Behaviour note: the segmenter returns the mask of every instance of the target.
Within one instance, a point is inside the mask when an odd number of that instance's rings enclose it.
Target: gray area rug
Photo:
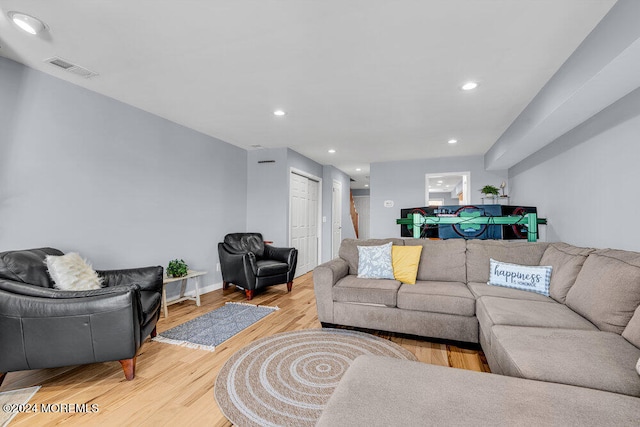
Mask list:
[[[335,329],[311,329],[307,330],[282,333],[256,340],[230,357],[218,374],[215,384],[215,398],[223,414],[236,426],[314,426],[335,388],[353,360],[360,355],[377,355],[417,361],[411,352],[390,341],[361,332]]]
[[[40,386],[29,387],[29,388],[13,390],[0,393],[0,406],[2,407],[2,411],[0,411],[0,427],[6,427],[13,418],[20,412],[19,407],[28,403],[33,396],[40,388]]]
[[[278,307],[259,306],[243,303],[227,302],[225,306],[219,308],[159,334],[153,340],[166,343],[211,351],[215,351],[215,346],[230,338],[234,335],[278,309]]]

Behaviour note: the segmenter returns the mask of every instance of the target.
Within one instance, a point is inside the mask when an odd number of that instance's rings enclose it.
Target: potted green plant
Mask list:
[[[168,277],[185,277],[188,273],[188,266],[183,259],[175,259],[170,261],[166,269],[166,273]]]
[[[499,195],[499,188],[491,185],[485,185],[480,191],[485,197],[492,198],[496,199]]]

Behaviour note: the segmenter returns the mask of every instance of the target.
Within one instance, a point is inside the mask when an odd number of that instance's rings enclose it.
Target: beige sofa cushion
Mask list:
[[[486,283],[471,282],[466,284],[477,299],[483,296],[491,296],[505,298],[527,300],[542,301],[549,302],[549,297],[537,293],[515,289],[504,287],[489,285]]]
[[[369,239],[365,240],[351,239],[344,239],[341,244],[339,251],[339,257],[347,261],[349,265],[349,274],[354,275],[358,275],[358,251],[357,246],[379,246],[391,242],[395,245],[402,245],[404,244],[402,239],[394,238],[389,238],[385,239]]]
[[[559,242],[549,244],[540,261],[540,265],[548,265],[553,266],[550,287],[550,296],[557,301],[561,303],[565,303],[567,293],[573,285],[587,257],[595,249],[589,248],[582,248]]]
[[[612,332],[507,326],[493,326],[492,331],[491,348],[504,375],[585,387],[640,397],[640,377],[635,371],[635,365],[640,355],[640,350],[632,345],[619,335]]]
[[[397,307],[402,309],[468,316],[475,316],[475,298],[464,283],[454,282],[430,281],[418,281],[413,285],[402,285],[398,291],[397,302]]]
[[[362,355],[353,361],[329,400],[317,424],[318,427],[407,426],[567,426],[632,426],[640,417],[640,407],[636,398],[624,395],[579,387],[509,377],[377,356]]]
[[[488,343],[493,346],[492,339],[489,332],[494,325],[504,325],[528,327],[536,327],[557,328],[591,330],[598,331],[594,325],[564,305],[556,302],[547,296],[547,301],[522,300],[485,296],[476,301],[476,312],[481,330]]]
[[[436,240],[422,239],[406,239],[404,243],[407,246],[421,245],[423,247],[418,271],[417,280],[426,281],[437,281],[466,282],[466,242],[462,239]]]
[[[635,346],[640,348],[640,306],[636,309],[634,314],[624,330],[622,336]]]
[[[499,261],[516,264],[538,266],[541,258],[548,245],[546,242],[519,242],[487,240],[468,240],[466,261],[467,279],[468,282],[487,282],[489,279],[489,262],[490,258]]]
[[[595,251],[589,255],[578,275],[575,283],[568,292],[565,303],[572,309],[588,319],[602,330],[621,334],[629,322],[640,302],[640,253],[635,252],[607,249]]]
[[[332,288],[334,301],[343,302],[371,304],[382,304],[391,307],[396,307],[398,289],[401,284],[399,281],[387,279],[360,279],[353,275],[349,275],[338,281],[336,285]]]

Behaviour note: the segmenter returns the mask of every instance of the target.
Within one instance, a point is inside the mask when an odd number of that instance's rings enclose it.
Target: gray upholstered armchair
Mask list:
[[[135,375],[136,353],[147,336],[155,336],[155,327],[160,314],[163,268],[159,266],[125,270],[97,271],[104,284],[102,289],[83,291],[63,291],[55,289],[46,268],[45,259],[47,255],[64,255],[58,250],[51,247],[0,253],[0,385],[7,372],[33,369],[57,367],[119,360],[127,379],[132,380]]]
[[[286,283],[288,292],[291,291],[297,263],[297,248],[279,248],[264,244],[261,233],[232,233],[225,236],[224,241],[218,244],[218,250],[223,280],[223,289],[227,288],[230,283],[244,289],[248,300],[252,299],[256,290],[263,288],[267,286]]]

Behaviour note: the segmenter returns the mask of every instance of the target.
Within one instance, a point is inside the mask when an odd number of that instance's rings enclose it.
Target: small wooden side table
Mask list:
[[[191,300],[195,301],[197,306],[201,306],[199,289],[200,281],[200,277],[208,273],[205,271],[200,271],[188,270],[188,275],[181,277],[168,277],[165,275],[163,279],[162,300],[162,305],[165,319],[168,317],[168,311],[167,306],[173,304],[187,300]],[[181,281],[181,288],[179,298],[167,302],[166,297],[166,284]],[[187,281],[193,277],[195,284],[195,296],[185,296]]]

